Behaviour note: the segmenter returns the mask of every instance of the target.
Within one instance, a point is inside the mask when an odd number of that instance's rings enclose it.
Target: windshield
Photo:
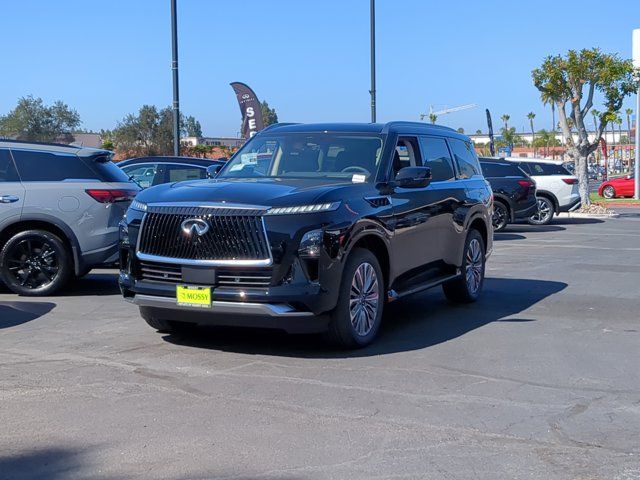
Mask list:
[[[379,165],[383,142],[383,137],[372,135],[342,134],[331,133],[271,134],[265,133],[253,137],[228,163],[216,178],[260,178],[264,177],[279,178],[287,177],[308,178],[347,179],[354,182],[373,181]]]

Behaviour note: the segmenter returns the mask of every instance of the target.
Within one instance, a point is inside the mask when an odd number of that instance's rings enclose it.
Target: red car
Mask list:
[[[625,177],[616,178],[602,183],[600,186],[598,191],[599,195],[605,198],[628,197],[633,197],[634,193],[635,181],[633,174]]]

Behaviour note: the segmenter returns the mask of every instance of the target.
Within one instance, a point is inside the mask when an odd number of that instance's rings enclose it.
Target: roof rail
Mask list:
[[[383,129],[381,133],[388,133],[391,128],[401,126],[409,126],[427,128],[434,128],[455,132],[457,131],[452,128],[440,125],[432,124],[427,124],[422,122],[410,121],[390,121],[385,124]]]
[[[28,141],[4,138],[0,138],[0,142],[12,143],[27,144],[38,145],[49,146],[66,147],[70,148],[81,149],[82,147],[77,145],[49,142]]]
[[[280,126],[296,125],[300,123],[298,122],[286,122],[284,123],[277,123],[271,124],[264,128],[264,129],[260,131],[263,132],[273,128],[282,127]]]

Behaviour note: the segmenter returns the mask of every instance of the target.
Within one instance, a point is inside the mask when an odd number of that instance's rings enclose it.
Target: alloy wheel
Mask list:
[[[480,287],[482,281],[483,263],[482,248],[479,241],[474,237],[469,244],[466,253],[466,279],[467,287],[470,293],[475,294]]]
[[[493,214],[492,218],[492,222],[495,230],[500,230],[506,226],[507,220],[507,213],[505,208],[500,205],[496,203],[494,206]]]
[[[8,253],[6,261],[8,274],[14,279],[16,284],[29,289],[39,289],[45,287],[53,282],[58,274],[60,269],[58,255],[55,249],[46,239],[38,238],[25,238],[12,247]]]
[[[615,191],[613,187],[609,185],[610,186],[606,186],[603,191],[603,195],[604,197],[609,199],[614,198],[615,194]]]
[[[359,265],[354,274],[351,285],[349,306],[351,323],[356,333],[360,336],[366,336],[374,326],[379,306],[379,286],[376,272],[374,268],[371,264],[364,262]]]
[[[531,216],[531,220],[536,223],[542,224],[547,222],[552,214],[552,210],[550,206],[546,200],[542,199],[537,200],[538,209],[536,213]]]

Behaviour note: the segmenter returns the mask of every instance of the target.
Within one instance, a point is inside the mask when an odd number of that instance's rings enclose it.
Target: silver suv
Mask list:
[[[23,295],[49,295],[59,290],[74,276],[84,276],[92,267],[117,261],[119,224],[130,202],[140,189],[111,160],[111,152],[65,145],[30,143],[0,140],[0,279],[14,292]]]

